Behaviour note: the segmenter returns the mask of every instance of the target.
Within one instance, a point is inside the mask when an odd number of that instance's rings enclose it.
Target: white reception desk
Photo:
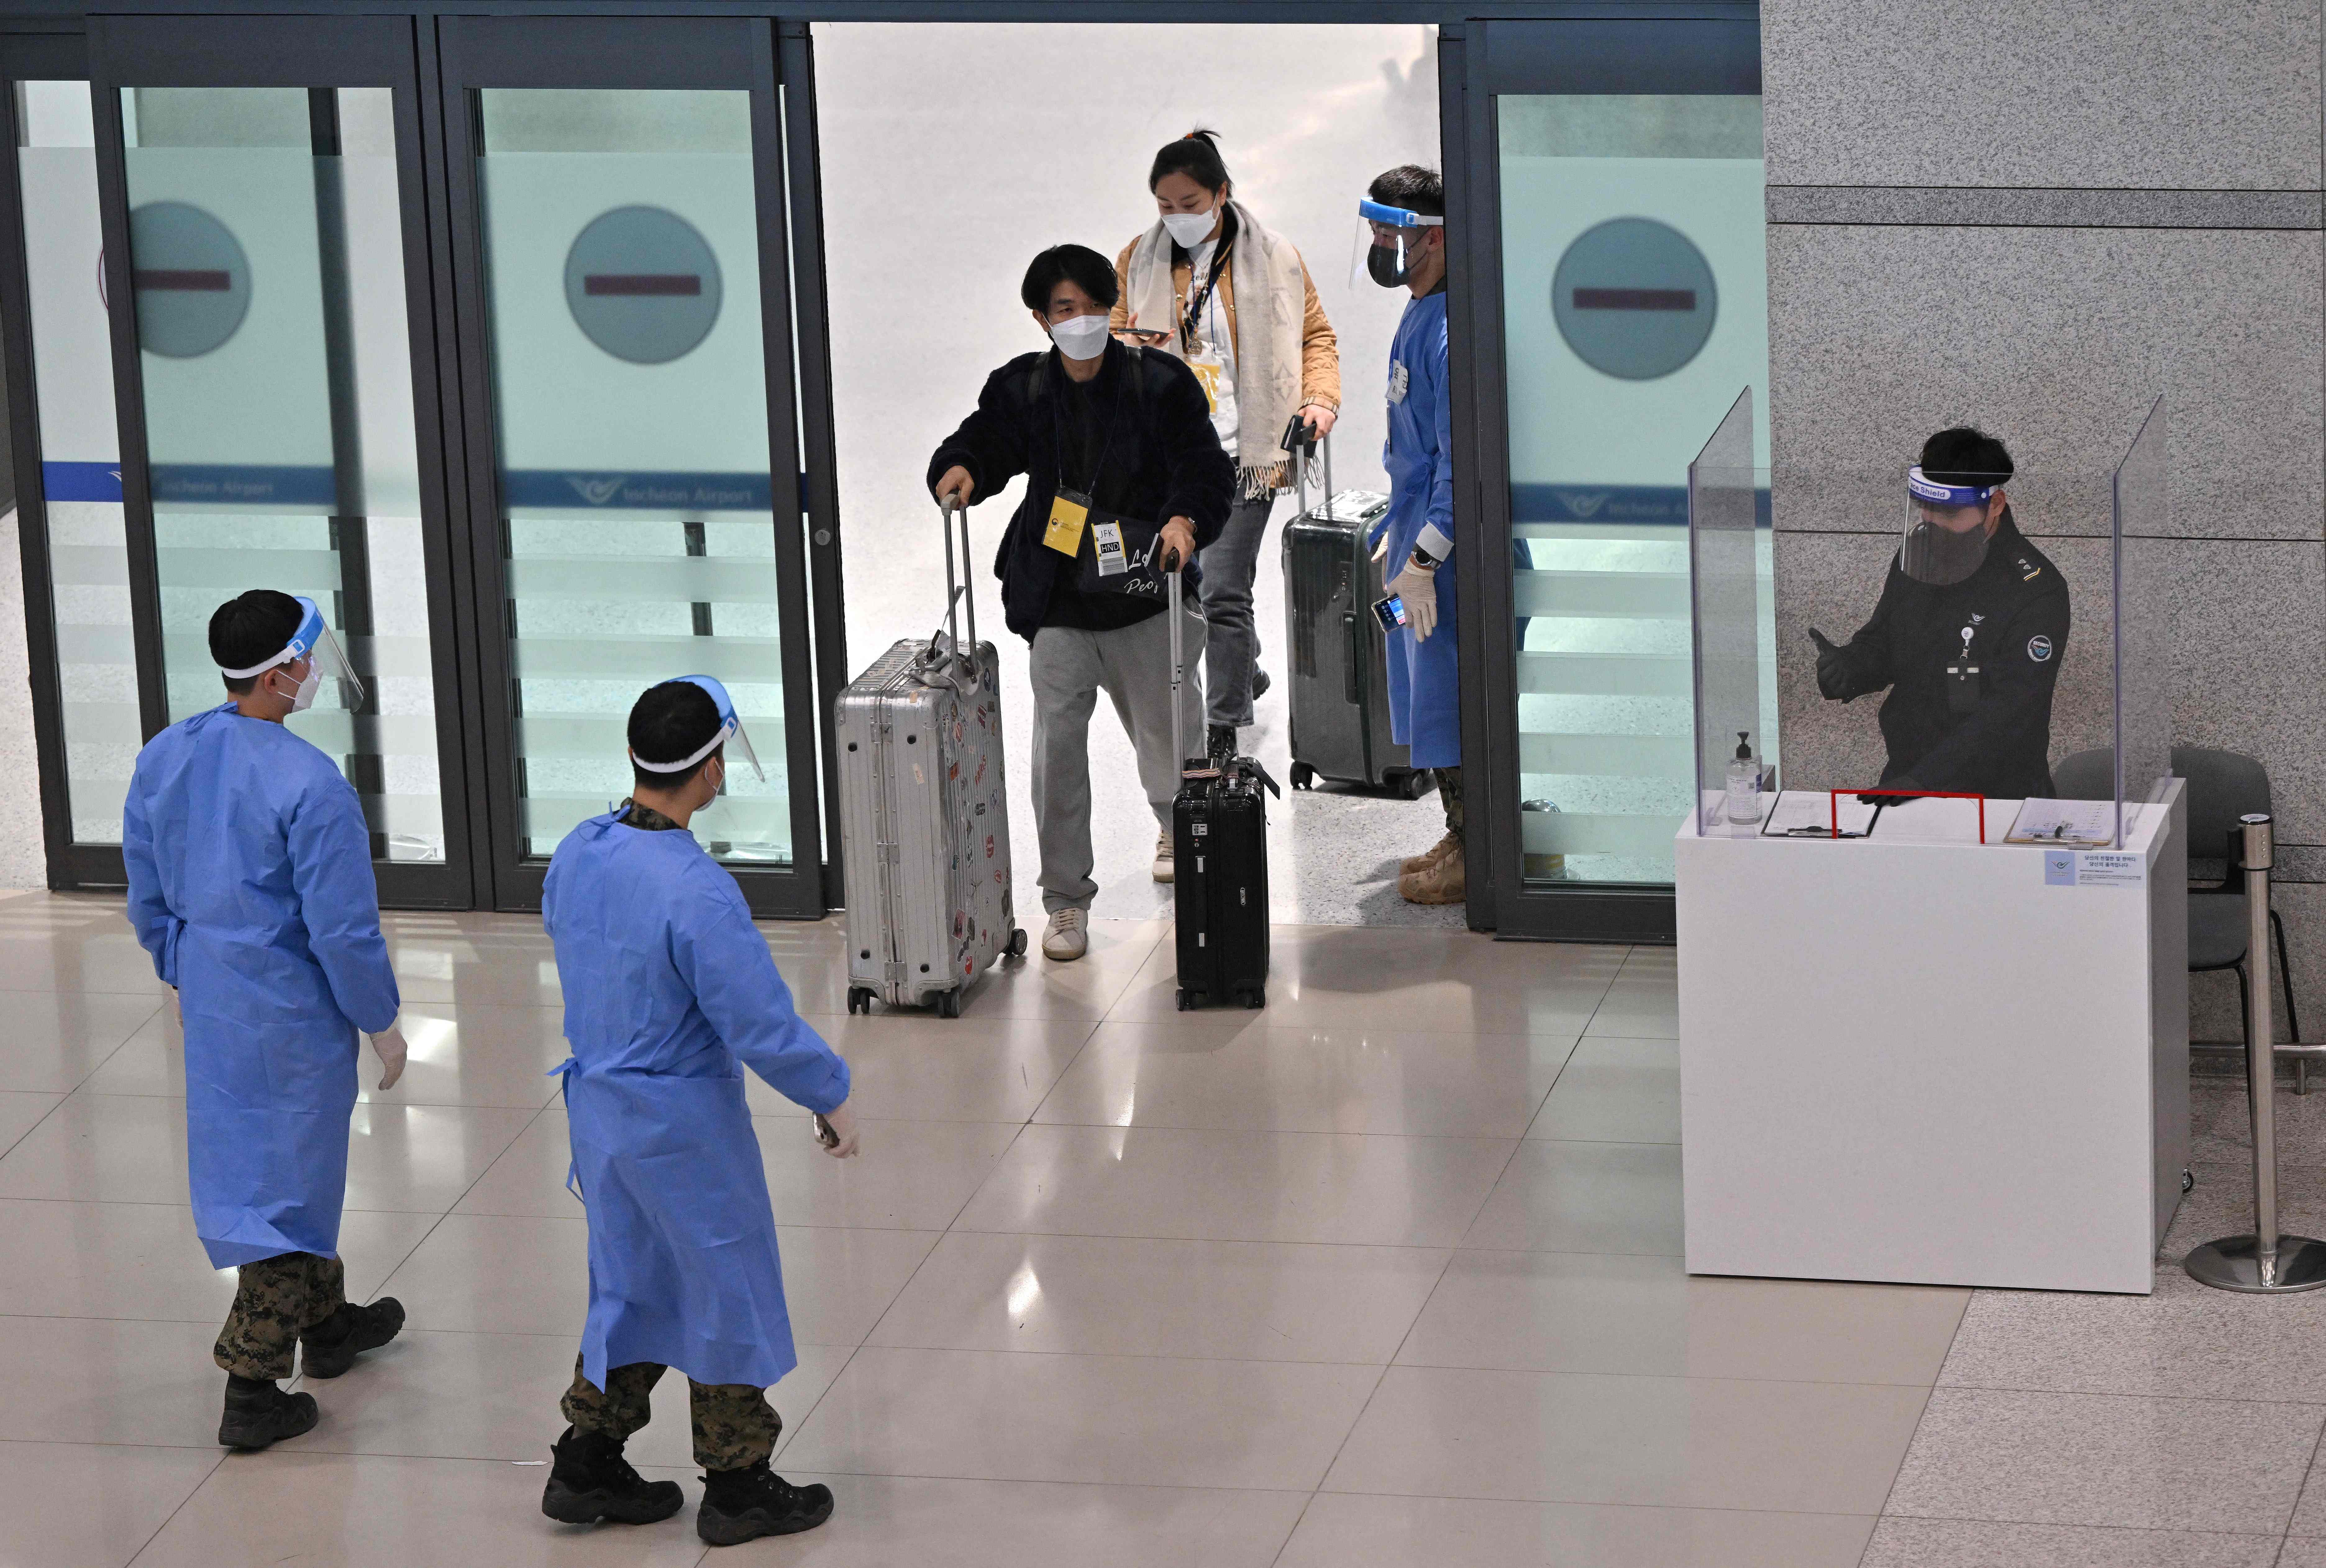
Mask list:
[[[1882,828],[1857,840],[1698,836],[1685,823],[1675,844],[1687,1266],[1690,1273],[2149,1293],[2154,1249],[2179,1202],[2189,1143],[2185,807],[2177,783],[2166,804],[2142,808],[2122,859],[2032,847],[1886,840]],[[2002,840],[2021,803],[1987,802],[1988,837]]]

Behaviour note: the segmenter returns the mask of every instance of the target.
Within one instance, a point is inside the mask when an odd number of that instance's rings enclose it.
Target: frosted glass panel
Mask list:
[[[207,650],[206,626],[217,605],[255,586],[310,597],[321,605],[368,690],[360,708],[334,682],[291,727],[333,756],[360,794],[379,859],[440,861],[445,853],[391,91],[387,88],[131,88],[122,91],[134,283],[152,480],[169,711],[174,721],[225,697]]]
[[[1695,792],[1687,466],[1744,385],[1765,406],[1767,341],[1761,101],[1754,97],[1545,95],[1498,97],[1521,832],[1525,875],[1534,883],[1669,884],[1672,835]]]
[[[625,717],[644,687],[681,674],[709,673],[728,685],[768,778],[730,765],[724,796],[694,827],[712,854],[732,863],[787,864],[792,860],[774,531],[748,92],[488,88],[480,94],[482,191],[513,678],[509,693],[526,853],[545,857],[574,824],[629,793]]]

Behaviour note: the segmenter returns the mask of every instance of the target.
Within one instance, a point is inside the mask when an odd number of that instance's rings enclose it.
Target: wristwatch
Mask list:
[[[1418,544],[1411,552],[1411,561],[1413,565],[1425,571],[1434,572],[1441,563],[1438,559],[1434,557]]]

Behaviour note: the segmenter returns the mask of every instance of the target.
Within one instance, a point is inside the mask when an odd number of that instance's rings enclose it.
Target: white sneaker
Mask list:
[[[1152,867],[1152,877],[1156,883],[1169,884],[1175,881],[1176,863],[1175,845],[1172,833],[1167,830],[1159,834]]]
[[[1085,924],[1086,912],[1077,906],[1058,909],[1051,914],[1042,939],[1042,950],[1046,958],[1056,961],[1071,961],[1085,956],[1088,949],[1088,937]]]

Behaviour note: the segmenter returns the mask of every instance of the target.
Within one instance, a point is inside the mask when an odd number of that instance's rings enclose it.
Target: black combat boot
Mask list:
[[[647,1481],[624,1459],[622,1441],[600,1433],[580,1432],[570,1426],[553,1448],[554,1463],[543,1498],[542,1511],[552,1519],[571,1524],[593,1524],[602,1519],[625,1524],[648,1524],[672,1517],[683,1504],[683,1491],[675,1480]]]
[[[331,1378],[347,1372],[359,1353],[382,1347],[396,1337],[405,1321],[405,1311],[396,1298],[385,1297],[365,1307],[343,1303],[330,1318],[301,1332],[302,1370],[307,1378]]]
[[[272,1380],[247,1378],[230,1373],[218,1442],[223,1446],[244,1451],[262,1450],[279,1441],[308,1432],[317,1424],[321,1416],[315,1398],[305,1393],[285,1393]]]
[[[699,1537],[713,1545],[732,1545],[760,1536],[797,1533],[820,1526],[833,1512],[833,1499],[830,1488],[819,1483],[796,1488],[772,1472],[767,1461],[736,1470],[706,1471],[705,1491],[695,1525]]]

